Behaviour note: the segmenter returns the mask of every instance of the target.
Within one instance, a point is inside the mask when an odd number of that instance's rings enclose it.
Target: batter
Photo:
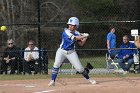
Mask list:
[[[56,53],[55,60],[52,70],[52,79],[48,85],[51,86],[55,86],[55,83],[59,69],[61,65],[64,60],[65,59],[67,58],[77,71],[83,75],[88,81],[88,82],[92,84],[96,84],[96,81],[95,80],[91,80],[88,74],[89,73],[89,69],[87,68],[83,68],[82,64],[81,63],[75,50],[75,44],[77,43],[81,46],[82,46],[86,43],[87,37],[90,35],[87,33],[82,34],[76,30],[78,28],[79,24],[79,19],[76,17],[71,17],[68,21],[68,28],[65,28],[62,34],[62,41],[59,48],[58,49]]]

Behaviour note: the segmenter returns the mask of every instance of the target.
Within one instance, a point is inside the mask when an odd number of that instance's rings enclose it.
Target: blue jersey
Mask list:
[[[133,58],[133,54],[136,53],[136,50],[132,49],[122,49],[118,51],[118,57],[121,59],[123,59],[124,56],[129,55],[129,58],[127,59],[132,58]],[[135,48],[135,47],[134,43],[128,42],[130,43],[126,44],[122,43],[120,46],[120,48]]]
[[[77,42],[77,40],[74,40],[76,39],[71,37],[78,36],[81,34],[77,31],[76,30],[73,34],[69,29],[64,29],[64,32],[62,34],[62,41],[60,47],[61,49],[68,50],[74,50],[75,46],[75,45]]]
[[[116,35],[114,33],[110,32],[107,34],[107,39],[110,43],[110,48],[116,48]]]

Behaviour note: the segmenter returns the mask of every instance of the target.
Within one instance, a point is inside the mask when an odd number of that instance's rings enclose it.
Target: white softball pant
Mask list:
[[[83,72],[84,70],[84,69],[81,63],[75,50],[71,50],[67,51],[60,48],[59,48],[56,53],[54,65],[53,67],[58,68],[59,68],[64,60],[65,59],[67,58],[74,67],[78,72]]]

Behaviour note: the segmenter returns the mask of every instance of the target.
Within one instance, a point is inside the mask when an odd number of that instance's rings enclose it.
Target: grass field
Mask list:
[[[47,79],[51,77],[50,74],[50,73],[46,75],[42,74],[32,75],[0,75],[0,80],[20,80],[35,79]],[[105,56],[99,56],[97,57],[92,57],[80,58],[80,60],[83,66],[87,65],[85,64],[89,62],[90,63],[95,67],[93,68],[106,68],[106,63]],[[103,77],[118,77],[117,75],[113,74],[106,74],[100,73],[102,74],[93,74],[90,76],[96,77],[100,77],[98,78]],[[59,77],[66,78],[77,78],[82,77],[81,75],[77,74],[70,75],[64,74],[59,74]],[[50,70],[52,68],[54,61],[54,59],[49,59],[49,66],[48,66]],[[127,75],[125,76],[128,77],[126,76],[130,77],[139,77],[140,75],[140,74],[129,74]],[[66,64],[68,65],[63,65],[62,68],[66,68],[67,69],[71,68],[71,64]]]
[[[95,68],[106,68],[106,61],[105,56],[100,56],[96,57],[90,57],[80,58],[80,60],[83,66],[87,65],[85,64],[87,63],[91,63],[94,67]],[[48,66],[50,70],[52,68],[54,61],[54,59],[49,59],[49,66]],[[67,64],[67,65],[61,67],[63,68],[67,68],[67,69],[71,68],[71,64]]]

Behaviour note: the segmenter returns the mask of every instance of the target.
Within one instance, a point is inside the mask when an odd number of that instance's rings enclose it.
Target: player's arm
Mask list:
[[[71,33],[70,32],[69,30],[65,30],[64,36],[65,34],[66,32],[66,34],[69,38],[69,39],[73,40],[77,40],[77,41],[82,39],[86,37],[88,36],[84,36],[83,34],[83,36],[79,34],[81,33],[77,32],[77,33],[80,35],[76,36]]]
[[[87,39],[88,36],[89,38],[89,34],[87,33],[82,33],[76,32],[80,35],[74,37],[76,38],[74,39],[78,40],[86,40]],[[85,38],[86,38],[86,39],[85,39]]]
[[[74,36],[74,34],[72,38],[71,36],[72,40],[74,40],[78,41],[78,45],[83,46],[85,43],[87,39],[87,37],[83,36]]]
[[[81,46],[82,46],[86,43],[87,37],[90,35],[87,33],[79,33],[79,36],[75,36],[78,37],[78,40],[76,41],[80,41],[77,43]]]
[[[80,36],[75,36],[73,34],[70,38],[71,40],[75,40],[78,41],[78,45],[83,46],[85,43],[87,39],[87,37],[79,35]]]

